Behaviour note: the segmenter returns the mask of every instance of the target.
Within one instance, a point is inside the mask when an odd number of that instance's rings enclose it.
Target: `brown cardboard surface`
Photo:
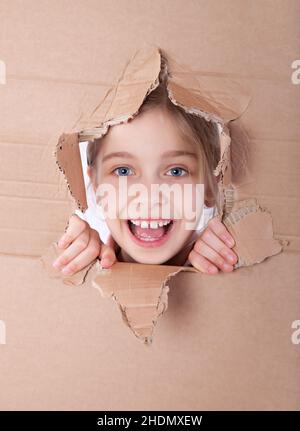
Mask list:
[[[51,7],[29,0],[24,10],[5,0],[1,7],[0,58],[6,63],[7,77],[5,85],[0,84],[0,142],[1,146],[0,191],[0,258],[1,278],[0,318],[6,323],[7,343],[0,346],[1,379],[0,409],[123,409],[300,409],[299,345],[291,344],[291,324],[300,314],[299,287],[300,214],[299,195],[299,86],[291,82],[291,64],[299,55],[299,1],[259,2],[259,8],[251,1],[195,2],[171,1],[163,9],[159,3],[143,2],[143,10],[134,3],[123,2],[121,15],[119,3],[87,1],[77,4],[70,10],[67,2],[52,2]],[[215,276],[181,273],[176,278],[176,287],[170,289],[167,310],[158,321],[153,344],[147,347],[121,325],[116,302],[103,299],[91,283],[92,271],[82,274],[86,279],[84,284],[72,287],[48,277],[40,265],[39,258],[62,233],[75,204],[62,175],[58,172],[53,154],[59,136],[74,129],[101,103],[124,70],[124,66],[135,50],[137,40],[161,46],[180,64],[190,65],[207,86],[213,76],[216,82],[237,81],[251,96],[251,101],[235,123],[246,129],[251,154],[250,175],[246,182],[236,185],[235,201],[254,199],[268,212],[258,213],[265,218],[270,210],[275,238],[290,243],[283,252],[252,266],[238,268],[232,273]],[[272,252],[274,245],[270,230],[263,233]],[[251,223],[252,213],[246,219]]]
[[[300,408],[300,392],[299,346],[291,342],[292,322],[299,317],[300,281],[298,266],[299,258],[298,253],[287,251],[254,266],[241,268],[234,273],[215,276],[202,275],[188,280],[185,271],[174,278],[170,287],[168,308],[162,317],[158,320],[153,343],[146,345],[138,341],[122,323],[116,302],[102,298],[99,292],[87,280],[85,284],[71,287],[56,279],[49,280],[36,259],[1,255],[0,261],[3,272],[0,292],[1,318],[6,324],[6,345],[0,345],[0,409],[101,410],[151,409],[168,410],[237,409],[288,410]]]

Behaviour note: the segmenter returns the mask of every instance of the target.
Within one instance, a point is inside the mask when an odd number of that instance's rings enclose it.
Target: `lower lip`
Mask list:
[[[160,239],[152,241],[144,241],[136,237],[131,231],[127,220],[126,219],[125,223],[130,236],[135,243],[140,246],[147,248],[153,248],[162,246],[169,238],[171,234],[175,227],[175,223],[174,219],[172,224],[169,228],[166,234],[163,235]]]

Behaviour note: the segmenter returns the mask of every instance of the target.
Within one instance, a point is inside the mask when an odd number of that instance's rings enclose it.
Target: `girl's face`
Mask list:
[[[178,253],[190,239],[198,223],[201,213],[196,215],[193,221],[193,227],[187,229],[181,202],[178,196],[168,192],[159,194],[159,199],[151,194],[151,185],[159,185],[166,184],[167,189],[174,185],[183,193],[183,184],[189,184],[193,192],[187,199],[195,200],[195,184],[200,182],[200,162],[199,155],[192,144],[185,141],[180,135],[173,116],[165,109],[156,107],[142,113],[127,123],[110,127],[108,134],[102,138],[96,164],[96,185],[110,184],[116,192],[116,210],[117,218],[106,218],[107,225],[114,239],[123,250],[136,262],[148,264],[160,264],[166,262]],[[147,200],[138,193],[132,193],[120,205],[119,201],[120,195],[124,200],[124,192],[120,190],[120,176],[126,178],[128,191],[133,186],[148,191]],[[126,219],[123,217],[127,209]],[[179,220],[178,214],[183,215]],[[104,202],[102,198],[98,203]]]

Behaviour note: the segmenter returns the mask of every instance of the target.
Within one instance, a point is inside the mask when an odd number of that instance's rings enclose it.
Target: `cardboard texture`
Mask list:
[[[139,409],[143,410],[240,409],[300,409],[300,348],[291,342],[292,322],[300,319],[299,267],[300,228],[299,221],[299,85],[292,84],[290,63],[299,56],[299,2],[260,3],[256,9],[251,2],[171,2],[164,8],[145,2],[142,10],[124,2],[120,21],[120,5],[89,1],[75,6],[70,13],[66,2],[55,2],[48,8],[30,0],[24,11],[5,1],[1,13],[0,59],[6,63],[6,84],[0,85],[1,199],[1,261],[0,319],[5,325],[5,343],[0,344],[0,409]],[[59,253],[56,244],[75,208],[86,209],[86,202],[78,142],[101,136],[112,126],[137,115],[145,94],[155,88],[161,65],[159,46],[167,56],[171,73],[168,89],[172,102],[222,125],[221,158],[214,174],[221,177],[222,220],[235,238],[239,260],[232,273],[207,276],[192,268],[155,265],[152,273],[149,265],[117,263],[110,271],[103,270],[97,260],[73,277],[65,277],[50,268],[50,262]],[[246,177],[232,178],[230,159],[234,138],[243,136],[241,130],[246,130],[250,154]],[[56,168],[54,150],[62,173]],[[154,341],[148,349],[143,345],[151,343],[156,325]],[[121,324],[117,308],[128,328]]]

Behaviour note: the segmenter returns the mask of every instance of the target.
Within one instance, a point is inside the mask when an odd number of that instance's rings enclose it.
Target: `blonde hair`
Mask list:
[[[217,180],[213,173],[220,159],[220,142],[218,126],[214,122],[210,122],[194,114],[186,113],[183,108],[172,103],[168,96],[166,85],[167,81],[167,76],[160,73],[158,87],[145,97],[144,101],[140,107],[137,115],[152,109],[160,107],[167,110],[173,117],[180,133],[183,138],[189,142],[193,143],[199,155],[201,175],[202,180],[204,184],[205,200],[208,206],[212,206],[216,205],[219,211],[218,187]],[[96,177],[96,172],[97,166],[96,162],[102,138],[100,138],[88,143],[87,150],[87,163],[92,173],[92,177]],[[133,119],[129,121],[134,121],[134,117]]]

